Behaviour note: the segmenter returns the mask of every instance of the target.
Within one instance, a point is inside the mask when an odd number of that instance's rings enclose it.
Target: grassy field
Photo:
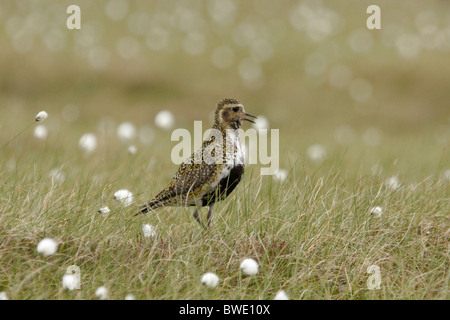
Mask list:
[[[0,4],[0,290],[11,299],[96,299],[95,292],[99,286],[107,286],[110,299],[122,299],[129,293],[140,299],[272,299],[282,288],[291,299],[449,299],[450,187],[450,63],[450,6],[442,1],[395,1],[381,1],[383,30],[369,31],[365,28],[367,1],[347,1],[343,4],[307,1],[261,2],[227,1],[229,7],[193,1],[126,2],[106,1],[94,6],[88,1],[58,4],[49,1],[9,2]],[[203,130],[211,123],[211,114],[219,100],[228,96],[240,99],[249,113],[266,116],[272,129],[280,129],[280,167],[288,173],[286,180],[260,175],[260,165],[248,165],[242,182],[230,197],[216,205],[210,232],[205,232],[192,217],[193,208],[164,208],[157,212],[135,217],[137,206],[155,195],[170,179],[178,166],[171,162],[171,133],[153,124],[156,113],[167,108],[174,114],[176,128],[193,129],[193,120],[204,120]],[[81,268],[81,289],[69,291],[62,288],[62,278],[71,264]],[[65,6],[77,3],[82,9],[82,30],[67,30]],[[49,236],[59,243],[57,254],[45,258],[35,250],[39,241]],[[45,140],[34,137],[34,116],[43,109],[50,115],[42,124],[49,130]],[[116,135],[119,123],[132,122],[139,134],[125,144]],[[77,146],[82,134],[95,133],[99,146],[88,155]],[[260,267],[258,275],[244,276],[238,268],[244,258],[256,258]],[[112,197],[118,189],[128,189],[135,195],[133,204],[125,208]],[[368,290],[368,266],[380,267],[381,289]],[[199,280],[205,272],[214,272],[221,278],[217,287],[209,290]],[[314,161],[308,149],[317,144],[326,152],[321,161]],[[142,224],[154,225],[156,237],[143,237]],[[229,66],[217,65],[215,55],[232,50],[219,61],[231,59]],[[369,213],[376,206],[383,208],[381,218]],[[107,216],[97,213],[105,205],[112,210]],[[129,145],[137,146],[137,154],[127,152]],[[321,18],[332,22],[316,25]]]

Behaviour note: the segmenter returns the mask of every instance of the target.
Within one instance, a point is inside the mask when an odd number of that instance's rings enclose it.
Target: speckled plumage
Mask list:
[[[244,116],[254,117],[244,111],[243,107],[238,100],[226,98],[220,101],[216,108],[214,125],[212,129],[221,134],[222,139],[213,134],[202,143],[202,148],[193,153],[190,157],[181,164],[174,176],[167,186],[150,201],[141,207],[141,214],[165,206],[197,206],[194,216],[199,223],[203,225],[198,216],[198,209],[203,206],[209,206],[208,225],[211,216],[213,204],[217,201],[225,199],[235,188],[240,181],[244,171],[244,155],[240,140],[238,130],[244,120],[254,122]],[[230,148],[230,153],[226,152],[226,147]]]

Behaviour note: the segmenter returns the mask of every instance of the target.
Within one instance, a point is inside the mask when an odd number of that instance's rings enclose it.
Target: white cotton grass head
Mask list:
[[[95,296],[101,300],[105,300],[108,299],[108,289],[104,286],[102,286],[98,288],[95,293]]]
[[[0,300],[9,300],[9,298],[6,292],[0,292]]]
[[[310,160],[314,162],[321,162],[325,159],[326,155],[326,148],[319,144],[314,144],[307,149],[307,155]]]
[[[128,147],[128,153],[132,155],[133,155],[137,153],[137,147],[134,145],[132,145]]]
[[[374,206],[376,207],[371,208],[370,213],[372,215],[375,217],[379,218],[381,217],[383,213],[383,209],[379,206]]]
[[[240,269],[244,274],[249,275],[254,275],[258,273],[259,266],[258,265],[257,261],[251,258],[247,258],[243,260],[240,265]]]
[[[59,168],[53,168],[49,173],[48,175],[52,182],[52,183],[61,184],[65,181],[65,173]]]
[[[117,135],[118,137],[121,141],[126,143],[134,139],[135,139],[136,135],[137,135],[137,131],[134,125],[130,122],[123,122],[118,126],[117,131]]]
[[[48,130],[46,126],[42,125],[37,125],[34,129],[34,137],[41,140],[45,140],[47,138],[48,134]]]
[[[273,178],[280,182],[284,182],[286,179],[288,175],[288,171],[285,169],[280,169],[276,170],[273,176]]]
[[[174,123],[174,117],[172,113],[168,110],[161,110],[155,117],[155,125],[159,127],[164,130],[169,130],[173,127]]]
[[[446,170],[442,175],[442,178],[445,180],[450,182],[450,169]]]
[[[56,253],[58,248],[58,245],[56,241],[50,238],[44,238],[38,243],[37,248],[37,252],[45,257],[51,256],[52,255]]]
[[[279,290],[281,291],[278,291],[274,298],[274,300],[290,300],[288,296],[284,290]]]
[[[41,122],[45,120],[46,118],[47,120],[48,115],[46,111],[41,111],[36,115],[35,120],[37,122]]]
[[[126,295],[124,300],[136,300],[136,298],[134,294],[128,294]]]
[[[214,273],[210,272],[203,274],[201,278],[201,283],[203,284],[207,287],[213,289],[211,288],[215,288],[218,284],[219,282],[219,277]]]
[[[392,190],[396,190],[400,188],[401,184],[397,176],[393,176],[385,180],[385,184],[388,185],[386,186]]]
[[[450,143],[450,125],[438,125],[440,126],[436,126],[436,127],[433,134],[435,139],[437,143],[445,145],[446,144]]]
[[[149,238],[154,237],[156,236],[156,232],[154,226],[150,224],[143,224],[142,229],[144,236],[144,237]]]
[[[108,206],[106,206],[101,208],[98,210],[98,214],[99,213],[105,216],[110,213],[110,210]]]
[[[64,290],[68,290],[71,291],[76,289],[79,288],[79,280],[77,276],[73,274],[65,274],[62,279],[62,287]]]
[[[416,191],[416,190],[419,186],[421,184],[414,182],[412,182],[408,187],[408,189],[412,191]]]
[[[17,164],[15,159],[14,158],[10,158],[12,159],[9,159],[5,166],[7,171],[10,172],[12,172],[16,170]]]
[[[254,128],[258,130],[263,129],[269,129],[270,125],[269,126],[269,121],[266,117],[262,115],[258,115],[254,120],[255,123],[253,125]]]
[[[383,172],[383,167],[381,165],[377,164],[376,164],[371,167],[371,172],[373,176],[380,176]]]
[[[79,143],[79,148],[84,152],[87,154],[89,154],[95,151],[97,147],[97,139],[94,133],[86,133],[80,138]]]
[[[114,193],[114,199],[118,201],[125,207],[129,206],[133,201],[133,194],[128,190],[124,189],[120,189]]]

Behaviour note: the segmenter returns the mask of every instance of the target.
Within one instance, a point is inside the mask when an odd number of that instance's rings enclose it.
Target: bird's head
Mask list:
[[[215,126],[220,127],[224,129],[232,128],[233,129],[237,129],[241,127],[243,121],[247,121],[255,123],[251,118],[257,118],[250,114],[245,112],[244,107],[238,100],[229,98],[225,98],[218,103],[215,114]]]

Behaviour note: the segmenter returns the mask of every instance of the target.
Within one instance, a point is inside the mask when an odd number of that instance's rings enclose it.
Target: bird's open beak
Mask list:
[[[252,123],[256,123],[251,119],[245,117],[248,117],[254,118],[256,119],[257,117],[248,113],[244,112],[244,117],[243,115],[242,120],[251,122]]]

